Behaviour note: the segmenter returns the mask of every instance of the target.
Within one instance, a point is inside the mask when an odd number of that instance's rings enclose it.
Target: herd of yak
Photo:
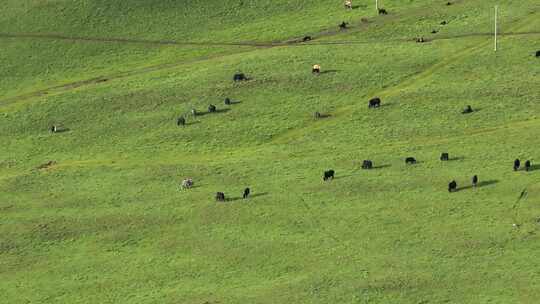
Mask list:
[[[378,108],[381,104],[381,100],[378,96],[369,100],[368,108]],[[323,172],[323,181],[329,181],[334,179],[335,171],[331,169]],[[237,82],[249,80],[244,73],[235,73],[232,81]],[[189,178],[182,181],[182,188],[187,189],[192,188],[194,184],[192,179]],[[362,169],[373,169],[373,162],[370,160],[364,160],[362,164]],[[448,185],[448,191],[453,192],[458,190],[456,181],[452,180]],[[215,198],[218,201],[223,202],[227,200],[224,192],[217,192]],[[318,63],[312,66],[312,73],[318,76],[321,72],[321,67]],[[176,121],[177,126],[186,126],[186,118],[183,116],[179,116]],[[61,132],[67,130],[58,126],[52,125],[49,130],[53,133]],[[519,170],[521,166],[521,161],[517,158],[514,162],[513,169],[515,171]],[[217,112],[217,108],[214,104],[209,104],[207,113],[213,113]],[[345,9],[353,9],[352,0],[345,0],[344,5]],[[407,157],[404,163],[411,165],[417,162],[414,157]],[[242,197],[243,199],[247,199],[251,192],[250,188],[245,188]],[[449,153],[441,153],[440,161],[449,161]],[[531,170],[531,160],[526,160],[524,167],[526,172]],[[463,115],[474,112],[469,104],[462,112]],[[472,186],[475,187],[478,185],[478,175],[472,176]],[[348,23],[343,21],[338,27],[342,30],[347,29]],[[377,10],[379,15],[387,15],[388,11],[382,8]],[[191,109],[191,115],[196,116],[202,114],[195,109]],[[312,40],[312,36],[306,36],[300,41],[307,42]],[[227,106],[233,103],[230,98],[225,98],[224,103]],[[325,117],[320,113],[315,111],[315,118],[317,119]],[[426,42],[425,38],[422,37],[414,39],[418,42]],[[540,58],[540,50],[535,52],[535,57]],[[446,25],[447,21],[443,21],[440,25]],[[451,2],[447,2],[446,5],[451,5]],[[435,29],[432,33],[438,33]]]
[[[379,108],[381,105],[381,99],[378,97],[374,97],[368,101],[368,108]],[[334,179],[335,173],[336,172],[332,169],[323,172],[323,181],[330,181]],[[233,80],[235,82],[248,80],[244,73],[238,73],[233,76]],[[453,180],[448,185],[448,192],[454,192],[458,190],[457,181]],[[373,161],[369,160],[364,160],[361,167],[363,169],[373,169]],[[187,189],[191,188],[193,185],[192,179],[187,179],[182,182],[182,188]],[[215,197],[216,201],[223,202],[227,200],[223,192],[217,192]],[[417,160],[413,157],[407,157],[404,162],[408,165],[413,165],[417,163]],[[512,170],[517,171],[521,168],[521,160],[515,159]],[[321,66],[317,64],[312,66],[312,73],[318,75],[321,71]],[[450,161],[449,153],[443,152],[440,157],[440,161]],[[530,171],[532,167],[532,164],[530,160],[526,160],[524,166],[525,171]],[[178,118],[177,123],[178,126],[183,126],[187,122],[183,116]],[[464,114],[473,113],[473,108],[469,105],[460,113]],[[477,187],[479,179],[477,175],[472,176],[472,186]],[[250,188],[245,188],[242,196],[244,200],[249,197],[250,192]],[[216,107],[213,105],[209,105],[208,112],[211,113],[216,111]],[[225,98],[224,104],[229,105],[232,103],[230,98]],[[315,118],[318,119],[324,116],[320,113],[315,111]],[[192,115],[198,115],[196,110],[194,108],[191,112]]]
[[[368,107],[371,108],[378,108],[381,104],[381,100],[378,96],[369,100]],[[333,179],[335,174],[335,170],[331,169],[323,172],[323,181],[329,181]],[[233,76],[233,80],[235,82],[248,80],[244,73],[238,73]],[[453,192],[458,190],[457,181],[453,180],[448,185],[448,191]],[[373,169],[373,162],[370,160],[363,160],[362,169]],[[319,63],[312,66],[312,73],[318,75],[321,73],[321,67]],[[217,192],[215,197],[217,201],[225,201],[226,199],[224,192]],[[417,162],[414,157],[407,157],[404,163],[411,165]],[[346,0],[343,6],[347,9],[353,9],[352,0]],[[519,170],[521,163],[519,159],[515,159],[513,169],[515,171]],[[445,152],[441,154],[440,161],[449,161],[449,154]],[[462,114],[468,114],[473,112],[472,108],[469,104],[462,112]],[[472,186],[477,188],[478,182],[478,176],[474,175],[472,178]],[[184,116],[177,119],[177,125],[185,125],[186,122]],[[525,170],[527,171],[531,170],[531,161],[527,160],[525,163]],[[382,8],[377,10],[379,15],[387,15],[388,11]],[[343,30],[347,28],[348,24],[346,21],[339,24],[339,28]],[[243,198],[246,199],[250,193],[250,189],[246,188],[243,194]],[[209,105],[208,112],[211,113],[216,111],[216,107],[213,105]],[[415,38],[416,42],[422,43],[427,41],[423,37]],[[302,42],[307,42],[313,39],[311,36],[305,36],[302,40]],[[315,118],[318,119],[324,117],[320,112],[315,112]],[[225,105],[230,105],[231,102],[229,98],[225,98]],[[540,51],[536,51],[535,56],[540,59]],[[191,110],[192,115],[198,115],[195,109]],[[442,21],[440,25],[446,25],[447,21]],[[437,31],[433,29],[432,34],[437,33]],[[185,183],[185,179],[182,185],[186,189]],[[447,2],[446,5],[451,5],[451,2]],[[191,179],[188,180],[192,183]]]

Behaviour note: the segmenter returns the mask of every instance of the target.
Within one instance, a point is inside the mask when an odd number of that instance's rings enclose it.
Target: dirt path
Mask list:
[[[195,59],[159,64],[111,74],[68,83],[54,86],[31,92],[24,94],[6,98],[0,100],[0,106],[6,106],[16,102],[26,100],[35,97],[46,96],[51,94],[60,93],[91,85],[96,85],[110,81],[129,77],[148,73],[163,70],[174,68],[179,66],[201,62],[217,58],[222,58],[226,57],[254,51],[254,49],[250,49],[245,51],[238,51],[232,54],[222,54],[211,56],[200,57]]]
[[[455,54],[433,64],[424,70],[409,76],[399,83],[386,89],[374,92],[367,92],[365,96],[367,98],[375,96],[386,98],[398,95],[405,90],[421,83],[428,79],[438,71],[458,62],[486,48],[492,41],[487,41],[477,45],[464,48],[456,52]],[[296,129],[286,131],[273,137],[273,143],[285,143],[295,138],[297,138],[308,132],[313,132],[313,128],[325,124],[325,120],[315,120],[307,125]],[[345,106],[338,109],[332,113],[330,113],[334,118],[349,113],[352,109],[357,107],[357,105],[350,106]],[[528,24],[528,20],[536,16],[532,16],[523,20],[511,27],[517,30],[521,27]]]
[[[424,8],[416,8],[404,12],[381,17],[372,17],[366,22],[354,22],[348,30],[342,31],[334,29],[329,29],[312,35],[314,40],[304,43],[298,38],[274,42],[196,42],[165,40],[151,40],[128,38],[73,37],[60,34],[32,33],[0,33],[0,39],[14,38],[23,39],[45,39],[90,42],[127,43],[153,45],[200,46],[240,46],[251,47],[246,50],[236,51],[235,53],[201,57],[195,59],[159,64],[87,79],[58,85],[11,97],[0,99],[0,107],[32,98],[73,90],[84,86],[95,85],[109,81],[152,72],[162,70],[174,68],[183,65],[255,51],[260,48],[309,46],[326,45],[346,45],[401,42],[402,43],[414,43],[409,39],[400,39],[377,41],[316,41],[320,38],[343,35],[364,31],[375,24],[383,24],[398,20],[403,17],[421,16],[426,13]],[[489,36],[493,33],[472,33],[456,35],[438,36],[428,40],[439,40],[454,39],[478,36]],[[525,35],[539,35],[540,32],[508,32],[500,34],[502,36]],[[456,4],[462,0],[453,2]]]
[[[360,44],[408,42],[412,39],[387,39],[379,41],[373,40],[354,40],[332,41],[318,41],[316,40],[330,35],[321,34],[317,36],[312,36],[313,40],[309,42],[302,43],[301,38],[278,42],[195,42],[167,40],[148,40],[142,39],[120,38],[81,37],[71,36],[66,36],[58,34],[28,33],[0,33],[0,38],[37,39],[64,40],[78,42],[100,42],[130,44],[161,45],[188,46],[205,46],[209,47],[230,46],[240,46],[264,48],[282,46],[305,46],[328,45],[351,45]],[[492,36],[494,33],[465,33],[454,35],[441,35],[429,37],[428,41],[457,39],[462,38],[488,36]],[[499,33],[500,36],[540,35],[540,31],[532,32],[515,32]],[[354,32],[358,32],[358,28],[352,31],[334,32],[327,32],[334,35],[343,34],[349,34]]]

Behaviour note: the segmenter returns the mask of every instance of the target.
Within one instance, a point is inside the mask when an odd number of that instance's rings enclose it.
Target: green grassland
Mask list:
[[[540,294],[540,175],[540,119],[540,62],[533,53],[540,49],[540,6],[533,0],[499,3],[501,31],[499,51],[493,52],[493,1],[444,1],[382,0],[390,15],[376,16],[371,1],[354,0],[355,10],[345,12],[340,1],[229,0],[185,1],[68,1],[6,0],[0,18],[0,303],[536,303]],[[533,172],[511,171],[514,158],[533,160]],[[187,114],[193,108],[203,111],[212,102],[221,112],[193,117]],[[232,83],[232,75],[239,70],[249,75],[249,82]],[[180,181],[191,176],[197,187],[181,191]],[[223,191],[232,200],[220,204],[213,200],[216,191]],[[384,106],[368,110],[367,101],[378,95]],[[323,170],[335,169],[337,179],[323,183]],[[455,178],[462,190],[448,194],[447,184]],[[54,123],[70,130],[53,135],[47,130]],[[373,159],[376,169],[360,170],[363,159]],[[323,73],[317,77],[310,73],[314,62],[322,65]],[[420,163],[409,167],[403,162],[406,156],[415,156]],[[252,189],[252,198],[242,201],[241,194],[246,185]],[[180,114],[187,116],[187,127],[177,127],[175,123]],[[310,34],[316,39],[305,44],[291,41]],[[479,188],[468,187],[475,173],[481,178]],[[464,116],[459,112],[468,104],[478,111]],[[439,162],[440,153],[449,151],[452,161]],[[336,30],[341,20],[351,23],[347,31]],[[226,96],[238,102],[227,107],[222,102]],[[414,43],[414,37],[427,37],[428,43]],[[315,110],[330,116],[314,120]]]

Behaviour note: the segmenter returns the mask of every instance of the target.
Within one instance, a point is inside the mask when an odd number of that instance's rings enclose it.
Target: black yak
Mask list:
[[[448,191],[451,192],[452,192],[457,190],[457,184],[455,180],[454,180],[450,182],[448,186]]]
[[[530,171],[531,169],[531,162],[532,161],[528,160],[525,162],[525,171]]]
[[[184,126],[186,123],[186,121],[184,117],[179,117],[177,120],[177,126]]]
[[[333,180],[334,178],[335,171],[333,170],[329,170],[324,172],[323,180],[325,181],[329,180]]]
[[[473,112],[473,110],[471,106],[469,104],[462,112],[462,114],[468,114]]]
[[[250,188],[245,188],[243,194],[243,199],[247,199],[250,193]]]
[[[440,160],[443,161],[448,161],[449,159],[449,154],[447,153],[442,153],[440,157]]]
[[[407,157],[405,160],[406,164],[416,164],[417,161],[416,160],[414,157]]]
[[[373,98],[369,100],[369,104],[368,107],[371,108],[375,108],[380,107],[381,103],[381,99],[378,97],[374,97],[376,98]]]
[[[515,171],[519,170],[520,166],[520,160],[518,159],[517,158],[514,162],[513,170]]]
[[[364,160],[362,165],[362,169],[372,169],[373,167],[373,162],[370,160]]]
[[[215,197],[216,201],[223,202],[225,201],[225,194],[222,192],[217,192]]]
[[[240,81],[244,81],[247,80],[247,76],[246,78],[245,74],[241,73],[238,73],[233,76],[233,80],[236,82]]]

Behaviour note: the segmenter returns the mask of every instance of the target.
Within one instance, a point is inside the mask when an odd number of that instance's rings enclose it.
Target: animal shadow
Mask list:
[[[354,175],[350,174],[348,175],[340,175],[333,178],[334,180],[339,179],[341,179],[351,177]]]
[[[193,122],[188,122],[187,121],[186,126],[193,125],[201,123],[200,121],[191,121]]]
[[[458,156],[456,157],[451,157],[446,161],[456,161],[463,160],[466,158],[462,156]]]
[[[321,74],[330,74],[339,72],[339,70],[325,70],[321,72],[319,73]]]
[[[529,171],[532,171],[540,169],[540,164],[534,164],[530,167]]]
[[[238,197],[232,197],[226,200],[232,202],[240,200],[246,200],[246,201],[252,198],[254,198],[267,195],[270,193],[266,192],[261,192],[263,193],[258,193],[250,194],[247,199],[242,199],[244,198],[240,196]]]
[[[230,104],[231,105],[240,104],[243,102],[241,101],[232,101],[231,99]]]
[[[486,181],[482,181],[477,184],[476,188],[479,188],[489,186],[495,184],[499,182],[498,180],[488,180]],[[469,189],[474,188],[472,185],[468,185],[468,186],[461,187],[455,190],[457,191],[461,191]]]
[[[322,119],[331,117],[331,115],[329,114],[320,114],[320,116],[318,118]]]
[[[209,114],[224,113],[230,111],[230,109],[228,108],[220,108],[222,109],[217,109],[213,112],[208,111],[199,113],[198,112],[197,116],[204,116]]]
[[[58,128],[55,133],[61,133],[68,132],[71,130],[68,128]]]
[[[252,194],[247,198],[250,199],[248,198],[253,198],[263,196],[265,196],[269,194],[268,192],[260,192],[262,193],[256,193]]]
[[[387,168],[392,166],[388,164],[382,164],[384,165],[373,166],[372,169],[382,169]]]

